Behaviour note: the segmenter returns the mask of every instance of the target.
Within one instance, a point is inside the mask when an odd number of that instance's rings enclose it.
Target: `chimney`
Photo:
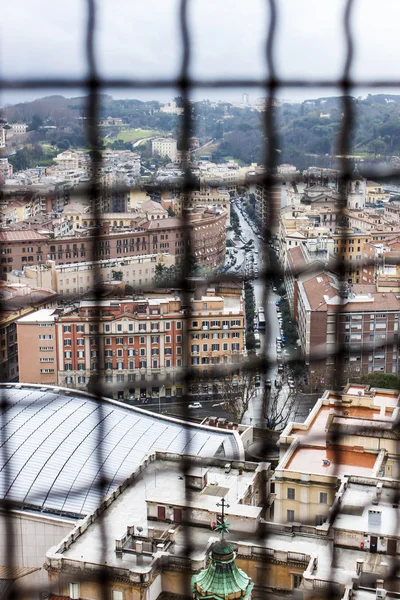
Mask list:
[[[372,504],[377,505],[378,505],[382,492],[383,483],[382,482],[378,482],[376,486],[375,495],[372,501]]]

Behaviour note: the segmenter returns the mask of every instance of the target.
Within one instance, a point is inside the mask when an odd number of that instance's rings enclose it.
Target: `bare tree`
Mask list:
[[[292,390],[281,389],[275,390],[266,388],[264,390],[263,401],[264,415],[269,429],[278,431],[282,431],[285,427],[294,413],[294,409],[296,402],[296,397]]]
[[[225,410],[232,415],[234,422],[241,423],[245,414],[247,411],[252,400],[256,396],[255,379],[255,374],[248,372],[241,372],[240,375],[235,375],[229,374],[222,378],[222,394],[225,405]]]

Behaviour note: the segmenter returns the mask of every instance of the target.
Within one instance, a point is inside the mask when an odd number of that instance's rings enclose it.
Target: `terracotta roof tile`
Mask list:
[[[41,234],[34,230],[18,230],[14,231],[4,231],[0,232],[0,240],[5,242],[10,241],[20,241],[43,240],[47,240],[48,236]]]

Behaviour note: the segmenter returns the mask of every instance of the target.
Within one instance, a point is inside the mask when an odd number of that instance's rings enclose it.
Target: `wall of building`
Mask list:
[[[316,524],[316,517],[327,516],[328,511],[334,500],[336,488],[332,481],[333,478],[327,478],[326,484],[320,481],[314,481],[312,476],[301,474],[297,474],[297,479],[285,480],[275,479],[274,522],[281,523],[287,523],[287,510],[292,510],[296,513],[294,521],[313,526]],[[327,503],[320,503],[320,493],[327,493]],[[295,499],[289,499],[288,497],[288,489],[295,489]],[[307,480],[303,484],[302,479]]]
[[[51,239],[34,231],[30,232],[31,238],[22,240],[20,231],[8,232],[7,239],[3,239],[1,253],[6,256],[7,264],[1,267],[2,277],[13,270],[22,270],[24,266],[53,259],[57,264],[66,264],[116,258],[149,254],[166,253],[177,255],[177,262],[182,263],[186,254],[184,228],[181,221],[166,218],[148,222],[138,231],[127,231],[119,233],[111,233],[108,225],[103,228],[97,238],[90,234],[75,237]],[[218,210],[216,215],[212,213],[196,214],[191,217],[189,223],[192,252],[200,267],[216,266],[225,261],[226,225],[227,212]]]
[[[54,323],[49,323],[48,326],[40,327],[40,324],[34,323],[21,323],[17,323],[19,380],[22,383],[37,383],[47,385],[57,385],[57,359],[56,336],[56,329]],[[51,339],[39,339],[42,336],[51,336]],[[52,372],[44,372],[45,368]],[[46,362],[41,362],[41,359],[46,359]],[[48,347],[48,350],[41,350]]]
[[[46,553],[50,547],[59,543],[67,533],[73,529],[75,522],[28,513],[13,511],[10,515],[0,512],[0,555],[2,559],[2,564],[6,564],[4,557],[8,556],[13,560],[13,564],[19,567],[37,567],[41,568],[19,582],[24,587],[35,587],[43,591],[47,586],[47,573],[42,567],[45,561]],[[10,552],[10,548],[7,544],[6,532],[8,527],[11,527],[14,542],[13,557]]]

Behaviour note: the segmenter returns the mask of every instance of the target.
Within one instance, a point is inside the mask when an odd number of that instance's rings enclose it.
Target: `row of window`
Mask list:
[[[195,344],[191,346],[191,352],[194,353],[199,353],[200,351],[200,345]],[[240,349],[240,344],[238,343],[232,343],[231,347],[232,351],[239,351]],[[216,351],[220,351],[220,344],[211,344],[211,350],[212,352]],[[223,345],[222,343],[222,350],[227,351],[228,349],[229,344],[228,343],[224,343]],[[208,349],[208,344],[203,344],[202,347],[202,351],[207,353]]]
[[[192,357],[191,362],[192,365],[204,365],[215,364],[213,365],[222,364],[226,364],[230,361],[228,361],[228,356],[224,355],[226,356],[220,357],[222,356],[208,357],[196,357]],[[206,371],[203,371],[204,376],[206,375]]]
[[[239,339],[241,334],[239,333],[241,332],[232,332],[231,334],[227,332],[224,332],[221,334],[215,332],[211,334],[207,333],[202,333],[201,335],[201,339],[210,339],[210,335],[212,340],[213,339],[228,339],[232,336],[232,339]],[[192,340],[199,340],[200,338],[200,334],[192,334],[192,337],[191,335]]]
[[[295,488],[287,487],[287,499],[292,500],[296,500],[296,490]],[[322,504],[327,504],[328,502],[328,493],[326,492],[319,492],[319,503]]]
[[[295,522],[296,518],[295,511],[291,509],[286,510],[287,516],[287,523],[291,523]],[[326,515],[316,515],[315,520],[315,524],[316,526],[320,526],[324,523],[326,519]],[[301,577],[300,574],[299,577]],[[294,586],[297,587],[299,586]]]
[[[117,361],[115,367],[111,361],[106,361],[104,365],[105,370],[113,370],[122,371],[127,369],[129,370],[133,370],[137,367],[137,363],[135,366],[135,361],[128,361],[126,364],[125,361]],[[144,369],[150,368],[154,369],[158,369],[162,366],[158,359],[153,359],[149,364],[147,360],[139,360],[139,368]],[[74,370],[72,363],[64,363],[64,371],[70,371]],[[78,371],[85,371],[86,369],[85,363],[79,362],[76,369]],[[98,363],[91,363],[91,371],[98,371]],[[165,359],[165,368],[171,368],[171,359]],[[177,367],[182,367],[182,361],[183,360],[179,359],[175,362]]]
[[[128,323],[126,328],[126,324],[118,323],[116,326],[116,332],[122,332],[127,329],[130,333],[134,331],[134,323]],[[63,328],[64,333],[72,333],[73,325],[65,324]],[[157,322],[158,323],[150,323],[150,330],[154,331],[154,330],[158,331],[161,325]],[[84,325],[76,325],[75,329],[77,333],[85,333]],[[104,332],[111,333],[113,329],[111,324],[104,324]],[[138,328],[139,331],[147,331],[147,323],[139,323]],[[91,324],[90,330],[94,332],[99,330],[99,326],[95,324]],[[171,322],[165,322],[165,327],[166,331],[171,330]],[[176,322],[176,327],[178,330],[182,329],[182,322]]]
[[[128,342],[122,337],[116,337],[115,340],[117,345],[123,345],[127,343],[132,346],[134,343],[134,337],[128,337]],[[72,339],[68,338],[65,338],[63,344],[66,347],[72,347]],[[80,338],[76,340],[76,346],[85,346],[85,338]],[[158,344],[160,340],[159,341],[159,336],[151,336],[151,344]],[[90,346],[97,346],[98,343],[96,338],[90,338]],[[112,345],[113,338],[105,338],[105,346]],[[146,344],[146,339],[143,335],[139,339],[140,346]],[[171,344],[171,336],[165,336],[165,344]],[[178,335],[180,336],[176,336],[176,343],[182,343],[182,336]],[[177,349],[177,353],[180,354],[182,349],[179,346]],[[39,336],[40,340],[45,338]]]
[[[221,320],[203,321],[201,322],[201,326],[203,329],[206,328],[221,327],[222,322],[222,328],[228,328],[234,326],[241,326],[241,320],[235,319],[230,321],[226,320],[220,321]],[[200,321],[192,321],[192,328],[196,328],[200,327]],[[207,305],[205,302],[204,306],[204,310],[207,310]]]

